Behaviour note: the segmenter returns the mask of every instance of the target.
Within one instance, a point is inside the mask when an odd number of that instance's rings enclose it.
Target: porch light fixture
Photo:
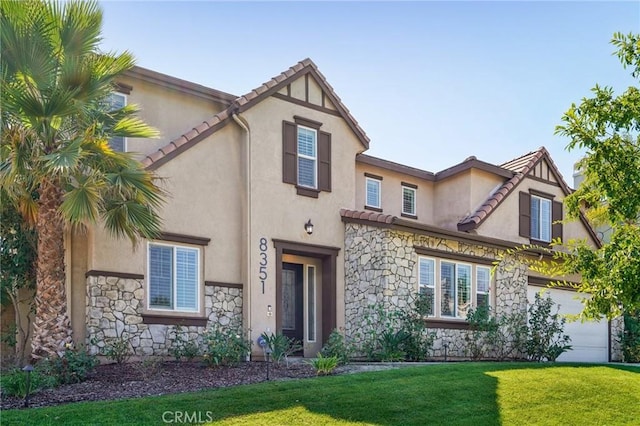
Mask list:
[[[313,232],[314,225],[312,224],[310,219],[305,223],[304,228],[307,233],[307,234],[311,235]]]

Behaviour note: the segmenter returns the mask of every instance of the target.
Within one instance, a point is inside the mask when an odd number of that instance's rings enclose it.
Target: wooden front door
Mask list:
[[[304,330],[303,315],[304,311],[303,296],[303,264],[283,263],[282,272],[282,298],[281,302],[282,316],[282,333],[286,336],[297,340],[302,344],[304,337]]]

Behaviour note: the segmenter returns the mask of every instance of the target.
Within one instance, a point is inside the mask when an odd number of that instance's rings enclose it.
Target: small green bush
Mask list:
[[[95,355],[91,355],[83,345],[76,348],[69,344],[62,356],[55,356],[44,359],[37,364],[45,374],[56,378],[58,384],[78,383],[84,381],[99,363]]]
[[[279,364],[282,361],[287,359],[287,357],[299,351],[303,348],[299,341],[288,337],[282,334],[272,333],[268,334],[264,333],[261,335],[267,343],[268,348],[271,350],[271,357],[272,361]]]
[[[105,346],[103,352],[106,358],[116,362],[117,364],[121,364],[127,361],[131,357],[132,353],[132,348],[130,342],[130,338],[126,337],[124,333],[122,335],[116,338],[113,338],[105,341]]]
[[[5,372],[4,371],[0,377],[0,386],[3,396],[15,396],[23,399],[26,395],[27,387],[27,373],[18,368]],[[30,374],[30,394],[33,394],[42,389],[53,387],[57,385],[57,380],[55,377],[49,376],[40,371],[36,367]]]
[[[203,356],[204,362],[209,366],[232,365],[243,361],[251,349],[251,341],[246,338],[245,334],[241,329],[234,327],[223,327],[217,324],[208,329],[204,336],[205,344],[205,352]]]
[[[338,329],[334,329],[329,336],[326,343],[323,347],[320,353],[325,358],[335,357],[337,359],[338,365],[343,365],[348,363],[351,356],[352,351],[345,341],[345,337]]]
[[[307,362],[314,368],[318,376],[323,375],[331,375],[338,365],[338,358],[334,356],[330,357],[324,357],[321,353],[317,353],[318,357]]]
[[[180,361],[184,358],[190,361],[199,356],[200,354],[200,348],[197,342],[189,339],[187,334],[183,330],[181,326],[177,325],[174,330],[175,335],[172,346],[169,351],[172,356],[178,361]]]
[[[566,319],[560,316],[557,309],[553,313],[554,303],[550,296],[543,297],[538,293],[536,293],[534,303],[529,306],[528,313],[528,331],[527,340],[525,346],[526,353],[529,359],[535,361],[541,361],[543,360],[554,361],[563,353],[571,349],[569,343],[571,339],[568,335],[563,334]]]

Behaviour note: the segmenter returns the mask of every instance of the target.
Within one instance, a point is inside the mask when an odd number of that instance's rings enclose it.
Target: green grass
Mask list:
[[[389,425],[547,425],[637,425],[640,420],[640,369],[624,366],[504,363],[459,363],[413,367],[386,371],[258,384],[195,393],[116,401],[69,404],[57,407],[2,411],[0,419],[2,425],[90,424],[94,425],[129,424],[163,424],[163,419],[180,425],[185,419],[192,423],[235,425],[351,425],[366,424]]]

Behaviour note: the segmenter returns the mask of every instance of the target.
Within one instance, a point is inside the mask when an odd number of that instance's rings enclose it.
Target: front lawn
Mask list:
[[[309,379],[273,382],[193,393],[127,400],[70,404],[56,407],[3,411],[0,419],[2,425],[87,424],[129,424],[198,423],[236,425],[289,425],[296,424],[319,425],[339,424],[420,425],[467,425],[580,424],[633,425],[640,419],[640,369],[626,366],[510,363],[456,363],[403,368],[394,370]]]

